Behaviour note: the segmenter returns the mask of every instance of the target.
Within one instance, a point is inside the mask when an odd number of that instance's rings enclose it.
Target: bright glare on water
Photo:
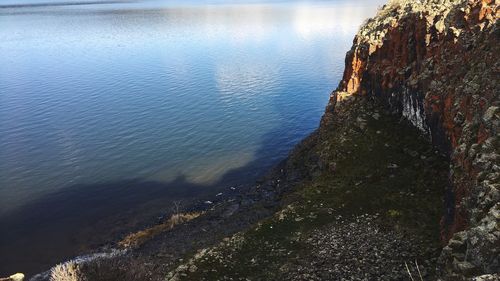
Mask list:
[[[293,146],[317,127],[330,93],[340,80],[344,66],[344,57],[360,24],[375,11],[382,1],[275,1],[135,1],[37,1],[7,0],[0,3],[0,218],[21,210],[33,202],[70,189],[134,179],[168,183],[177,179],[202,186],[210,186],[221,181],[229,171],[239,170],[237,181],[250,181],[285,157]]]
[[[374,13],[375,5],[372,1],[339,1],[306,3],[208,4],[204,5],[188,2],[145,1],[119,4],[17,7],[0,9],[0,169],[0,208],[4,212],[46,192],[77,184],[92,184],[131,178],[150,178],[167,181],[179,176],[185,176],[187,180],[202,183],[216,180],[229,170],[247,165],[257,160],[264,168],[286,156],[288,150],[316,127],[330,93],[340,78],[345,54],[360,23]]]

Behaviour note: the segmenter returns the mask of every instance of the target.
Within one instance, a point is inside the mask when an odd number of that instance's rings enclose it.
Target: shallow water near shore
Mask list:
[[[8,0],[0,4],[0,174],[0,276],[17,271],[32,273],[103,243],[143,220],[169,209],[171,200],[188,200],[228,190],[228,187],[249,183],[283,158],[296,143],[316,128],[331,91],[340,80],[344,66],[344,57],[361,22],[373,14],[382,1],[246,2],[146,1],[35,1]]]

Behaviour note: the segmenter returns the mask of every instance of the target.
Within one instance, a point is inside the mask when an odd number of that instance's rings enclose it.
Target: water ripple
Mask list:
[[[291,3],[243,5],[196,5],[190,2],[164,5],[162,0],[123,4],[94,5],[94,2],[44,3],[0,6],[0,117],[0,215],[19,207],[36,197],[76,184],[102,183],[127,178],[153,178],[167,181],[182,175],[196,182],[210,182],[231,170],[252,163],[263,170],[275,161],[285,157],[289,149],[317,126],[331,90],[339,80],[343,66],[343,57],[360,22],[375,10],[376,3],[362,6],[350,1],[338,1],[304,5]],[[357,10],[349,18],[344,15]]]

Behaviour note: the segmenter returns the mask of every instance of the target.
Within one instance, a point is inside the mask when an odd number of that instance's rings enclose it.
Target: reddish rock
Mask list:
[[[500,33],[497,23],[499,8],[495,0],[472,0],[450,1],[425,0],[422,4],[418,1],[391,1],[396,4],[386,5],[374,19],[370,19],[361,29],[355,38],[353,46],[346,56],[346,69],[337,91],[343,95],[332,94],[329,112],[339,97],[348,94],[372,97],[380,100],[392,111],[403,116],[422,131],[440,151],[450,157],[450,184],[446,198],[446,210],[441,221],[441,236],[444,246],[456,234],[463,233],[465,238],[474,233],[488,240],[493,250],[487,250],[483,244],[465,239],[466,251],[471,254],[469,262],[474,266],[474,271],[460,272],[460,266],[453,265],[453,255],[442,254],[444,276],[450,280],[459,280],[472,274],[489,273],[500,270],[500,244],[498,234],[500,230],[500,219],[491,215],[500,213],[499,182],[499,122],[500,67],[498,57],[500,53]],[[480,227],[486,222],[495,227],[487,231]]]

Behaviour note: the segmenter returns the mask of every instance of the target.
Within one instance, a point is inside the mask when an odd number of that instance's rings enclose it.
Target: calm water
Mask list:
[[[0,244],[0,274],[43,269],[45,265],[85,249],[79,246],[107,219],[131,216],[131,210],[154,209],[168,199],[202,193],[212,193],[231,184],[248,182],[282,159],[297,142],[317,127],[331,90],[337,85],[343,71],[345,54],[360,23],[373,14],[382,1],[262,2],[148,1],[108,2],[101,3],[66,1],[60,2],[8,0],[0,2],[0,221],[3,225]],[[16,250],[7,261],[6,254]]]

